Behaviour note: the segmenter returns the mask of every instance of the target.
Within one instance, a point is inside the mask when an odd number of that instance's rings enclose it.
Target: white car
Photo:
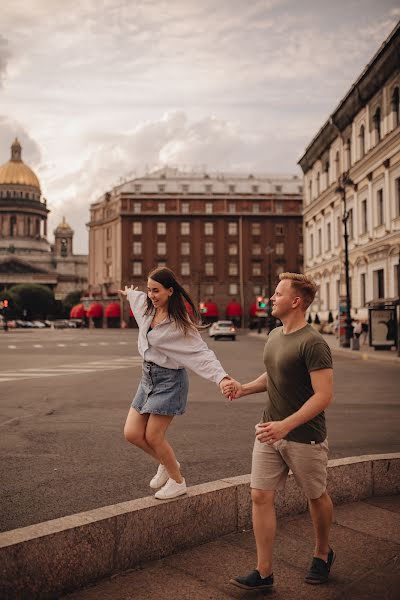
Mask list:
[[[234,341],[236,338],[236,329],[232,321],[226,321],[217,321],[212,324],[209,330],[209,336],[217,340],[224,337],[229,338]]]

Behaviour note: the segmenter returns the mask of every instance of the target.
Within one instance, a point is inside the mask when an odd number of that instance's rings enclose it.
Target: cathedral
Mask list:
[[[49,211],[46,200],[42,195],[39,180],[31,168],[22,161],[22,147],[16,138],[11,147],[11,156],[9,161],[0,167],[0,292],[17,284],[30,283],[45,285],[54,291],[56,299],[61,299],[74,290],[86,290],[88,277],[88,255],[73,255],[73,231],[64,218],[54,231],[54,246],[47,241],[47,218]]]

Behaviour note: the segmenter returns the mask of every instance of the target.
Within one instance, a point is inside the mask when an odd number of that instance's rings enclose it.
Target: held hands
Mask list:
[[[271,421],[273,422],[260,423],[255,426],[255,434],[257,438],[261,443],[265,443],[271,445],[277,441],[284,438],[288,434],[290,430],[285,426],[283,421]]]
[[[242,395],[242,385],[237,381],[229,377],[225,377],[219,384],[221,392],[225,397],[231,400],[238,398]]]
[[[124,290],[120,290],[118,291],[120,295],[127,296],[128,292],[130,291],[134,291],[138,289],[136,286],[134,289],[133,285],[129,286],[125,285],[125,289]]]

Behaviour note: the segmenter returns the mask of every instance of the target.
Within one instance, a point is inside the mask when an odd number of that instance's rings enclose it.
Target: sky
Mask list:
[[[51,233],[64,216],[75,231],[74,252],[87,253],[87,227],[90,203],[118,183],[164,165],[196,170],[302,174],[297,164],[306,147],[400,19],[398,0],[219,0],[81,0],[77,2],[62,0],[1,0],[2,26],[0,33],[0,165],[9,160],[11,143],[17,135],[22,144],[24,161],[36,171],[50,210],[49,229]]]

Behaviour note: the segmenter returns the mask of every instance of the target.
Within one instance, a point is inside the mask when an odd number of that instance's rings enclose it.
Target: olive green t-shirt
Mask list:
[[[284,334],[282,326],[272,330],[268,336],[264,351],[264,362],[268,377],[268,403],[263,415],[263,422],[282,420],[294,413],[314,394],[311,382],[310,372],[322,369],[332,368],[332,358],[329,346],[317,331],[308,324],[302,328],[292,333]],[[326,431],[325,414],[322,412],[311,420],[291,431],[284,439],[304,443],[314,442],[321,443],[326,437]]]

